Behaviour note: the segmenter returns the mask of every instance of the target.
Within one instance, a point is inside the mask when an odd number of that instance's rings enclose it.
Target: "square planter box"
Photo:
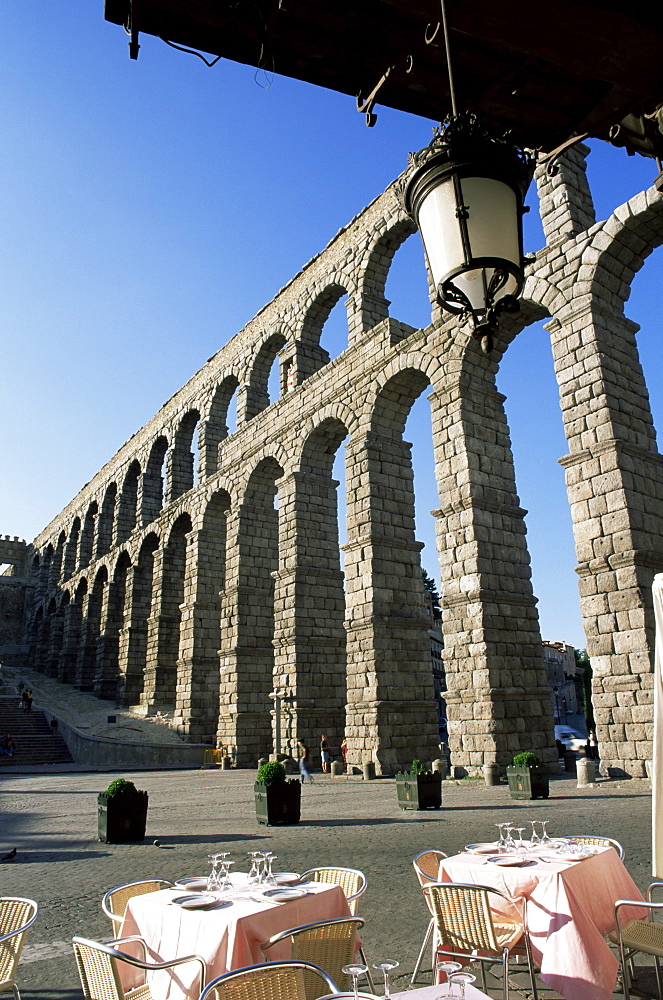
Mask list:
[[[441,808],[442,791],[441,787],[442,777],[441,773],[428,771],[421,774],[416,774],[412,772],[397,772],[396,777],[396,785],[398,804],[401,809],[411,809],[422,810],[432,808],[437,809]]]
[[[256,817],[259,824],[268,825],[291,825],[300,822],[301,792],[301,783],[298,778],[279,782],[274,782],[269,785],[259,782],[254,783]]]
[[[547,769],[544,764],[536,767],[523,767],[509,766],[506,770],[511,797],[515,799],[522,799],[549,798],[549,779]]]
[[[139,791],[135,793],[109,797],[104,793],[98,794],[98,839],[103,842],[110,843],[125,843],[142,841],[145,837],[148,796],[147,792]]]

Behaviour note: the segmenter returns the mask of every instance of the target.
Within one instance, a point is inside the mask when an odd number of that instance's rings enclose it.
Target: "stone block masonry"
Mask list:
[[[276,736],[273,691],[281,697],[281,742],[290,748],[301,737],[314,747],[323,731],[336,747],[346,734],[353,764],[373,760],[379,774],[437,754],[437,727],[414,517],[411,455],[402,433],[412,404],[425,391],[430,399],[439,507],[435,513],[440,564],[450,745],[454,765],[476,774],[486,762],[506,764],[518,750],[535,750],[545,761],[555,761],[552,720],[521,505],[517,496],[508,428],[494,377],[508,345],[531,322],[547,317],[569,453],[563,458],[573,519],[583,620],[595,676],[595,712],[604,769],[642,776],[651,757],[653,619],[650,582],[663,567],[663,473],[634,336],[623,309],[632,276],[663,238],[663,199],[654,189],[643,193],[597,224],[585,173],[584,147],[565,155],[556,176],[537,175],[546,244],[529,265],[521,313],[509,318],[490,358],[484,356],[465,325],[431,307],[431,325],[418,331],[390,316],[384,288],[393,255],[413,231],[391,186],[360,214],[133,436],[30,545],[24,641],[30,644],[32,665],[47,674],[149,713],[167,712],[192,740],[219,738],[245,766],[271,751]],[[332,361],[319,344],[323,323],[340,297],[346,297],[350,346]],[[341,569],[333,461],[345,440],[347,541]],[[278,357],[281,394],[270,402],[267,377]],[[228,433],[228,406],[237,398],[238,430]]]

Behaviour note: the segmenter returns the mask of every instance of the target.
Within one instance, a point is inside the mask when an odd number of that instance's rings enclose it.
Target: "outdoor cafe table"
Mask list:
[[[316,921],[351,916],[348,904],[341,886],[312,882],[302,886],[307,895],[280,904],[258,897],[250,898],[248,885],[244,894],[233,898],[231,904],[220,908],[190,910],[173,903],[173,898],[187,894],[181,889],[169,889],[133,897],[128,903],[120,936],[139,935],[146,941],[149,961],[162,961],[190,954],[199,954],[206,962],[206,982],[229,971],[265,961],[259,945],[280,931]],[[199,963],[192,962],[167,970],[148,974],[151,995],[156,1000],[181,1000],[199,997],[198,977]],[[270,960],[289,959],[290,943],[285,942],[270,949]],[[123,965],[122,976],[125,990],[136,983],[136,969]],[[132,945],[125,948],[132,954],[139,954]]]
[[[615,929],[614,904],[619,899],[642,900],[642,896],[614,849],[600,847],[588,858],[578,861],[551,860],[546,852],[523,867],[502,867],[488,861],[485,856],[466,853],[441,860],[439,872],[440,881],[482,884],[497,889],[515,902],[525,897],[527,901],[527,921],[535,964],[540,967],[542,980],[567,1000],[609,1000],[615,986],[619,962],[603,936]],[[622,922],[647,915],[647,911],[635,907],[621,910]]]

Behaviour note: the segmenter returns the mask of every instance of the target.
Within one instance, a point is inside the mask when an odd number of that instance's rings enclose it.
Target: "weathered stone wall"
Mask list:
[[[9,664],[22,663],[28,648],[24,643],[26,628],[26,597],[28,590],[28,578],[29,546],[17,537],[0,536],[0,564],[9,564],[9,569],[0,576],[0,661]]]
[[[413,400],[430,388],[439,508],[435,513],[441,574],[450,745],[455,765],[474,772],[486,762],[508,763],[514,751],[532,749],[554,762],[551,707],[508,429],[494,374],[510,342],[529,322],[548,317],[569,453],[564,462],[573,514],[587,645],[595,667],[598,734],[605,765],[641,775],[650,756],[652,619],[650,584],[661,563],[661,467],[631,325],[622,315],[631,277],[663,236],[663,198],[648,190],[596,224],[581,149],[566,155],[556,177],[538,176],[546,244],[529,267],[522,312],[510,319],[490,359],[483,355],[466,327],[432,309],[432,325],[416,331],[391,316],[383,290],[393,254],[412,231],[391,186],[352,222],[126,444],[34,542],[30,631],[34,667],[103,696],[172,714],[195,741],[216,733],[248,764],[272,747],[274,689],[290,699],[283,704],[283,737],[315,742],[324,730],[336,746],[347,733],[352,761],[373,759],[380,773],[437,753],[437,728],[414,518],[410,448],[402,435]],[[346,438],[347,539],[343,574],[339,559],[332,460]],[[349,347],[332,361],[319,344],[323,322],[342,295],[347,297]],[[270,404],[266,385],[272,361],[279,356],[282,396]],[[228,435],[227,411],[233,393],[238,399],[238,430]],[[198,481],[194,487],[194,451],[197,443]]]

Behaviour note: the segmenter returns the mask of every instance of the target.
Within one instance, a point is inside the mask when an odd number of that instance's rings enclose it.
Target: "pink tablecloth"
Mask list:
[[[539,861],[526,867],[498,867],[480,856],[463,854],[441,861],[440,880],[488,885],[501,891],[513,901],[527,897],[527,918],[535,961],[541,967],[541,979],[568,1000],[609,1000],[615,986],[618,963],[604,936],[614,929],[614,904],[617,899],[642,900],[642,896],[613,848],[604,848],[585,860],[575,862]],[[621,921],[645,916],[647,911],[635,908],[621,911]]]
[[[148,947],[148,961],[161,961],[189,954],[199,954],[207,963],[206,982],[228,971],[263,961],[260,944],[282,930],[319,920],[350,916],[348,904],[341,887],[320,883],[309,883],[304,887],[308,893],[301,898],[282,903],[263,901],[257,902],[246,896],[234,899],[230,906],[209,910],[186,910],[170,902],[183,890],[164,890],[135,897],[128,903],[120,937],[137,934],[144,938]],[[199,996],[197,963],[189,963],[168,971],[148,974],[153,1000],[182,1000]],[[270,960],[287,959],[290,953],[288,942],[270,949]],[[134,982],[131,971],[125,966],[127,978],[125,988]]]

